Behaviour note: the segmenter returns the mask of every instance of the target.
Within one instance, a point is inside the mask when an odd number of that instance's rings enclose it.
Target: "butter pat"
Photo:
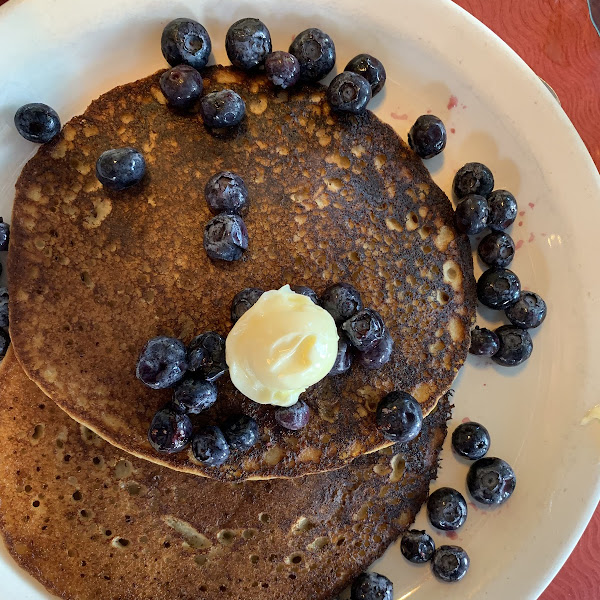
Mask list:
[[[307,297],[293,292],[288,284],[279,289],[265,292],[258,300],[235,324],[226,339],[226,359],[232,384],[243,394],[257,403],[286,407],[296,403],[300,394],[326,376],[330,371],[336,359],[338,346],[338,336],[335,322],[328,312],[315,304]]]

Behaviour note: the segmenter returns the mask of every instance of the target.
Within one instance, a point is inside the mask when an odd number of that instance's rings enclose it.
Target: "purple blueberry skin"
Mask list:
[[[172,21],[165,26],[161,38],[161,49],[164,57],[172,67],[183,63],[190,66],[199,71],[205,67],[209,59],[212,47],[210,37],[205,28],[199,22],[186,18],[179,18]]]
[[[144,177],[146,170],[146,164],[143,155],[135,149],[130,147],[124,147],[105,151],[101,154],[96,163],[96,175],[101,184],[108,189],[119,191],[130,187],[140,182]]]
[[[226,462],[230,455],[230,448],[221,430],[215,426],[208,426],[200,429],[194,434],[191,444],[192,452],[195,459],[204,466],[213,467],[217,467]]]
[[[347,372],[350,368],[353,360],[351,347],[343,332],[339,332],[338,349],[335,362],[329,374],[331,376],[339,375]]]
[[[10,345],[10,337],[7,331],[0,329],[0,360],[4,357]]]
[[[466,521],[468,509],[465,499],[459,491],[445,486],[434,491],[429,497],[427,503],[427,507],[428,517],[432,525],[438,529],[445,530],[455,530],[461,527]]]
[[[348,62],[344,70],[353,72],[364,77],[370,84],[373,97],[380,92],[385,84],[386,78],[386,72],[382,63],[376,58],[368,54],[359,54]]]
[[[278,408],[275,410],[274,417],[278,424],[287,429],[295,431],[304,428],[308,423],[310,419],[310,410],[307,404],[303,400],[298,400],[295,405],[285,408]]]
[[[496,310],[503,310],[515,303],[519,299],[521,288],[520,281],[515,273],[509,269],[497,268],[490,268],[481,275],[477,282],[477,296],[480,302],[487,307]]]
[[[9,246],[10,228],[9,224],[3,221],[2,217],[0,217],[0,251],[7,251]]]
[[[46,143],[52,140],[61,131],[61,123],[58,114],[48,105],[41,103],[29,103],[19,108],[14,117],[14,123],[20,135],[29,141],[36,143]]]
[[[203,89],[203,80],[199,72],[191,66],[182,64],[174,67],[164,72],[161,76],[159,81],[161,89],[169,105],[174,108],[181,109],[188,109],[192,107],[201,96]]]
[[[547,312],[547,307],[545,301],[536,293],[528,291],[522,291],[517,302],[505,310],[505,314],[514,326],[525,329],[536,328],[545,320]]]
[[[300,64],[300,79],[303,81],[318,81],[326,76],[333,68],[335,64],[336,55],[335,46],[330,36],[319,29],[315,28],[310,28],[298,34],[290,46],[289,52],[297,58]]]
[[[204,380],[199,380],[188,378],[180,382],[174,389],[173,401],[173,405],[183,412],[190,414],[198,414],[211,407],[217,401],[217,388],[214,383]]]
[[[264,292],[265,291],[257,288],[247,288],[236,294],[232,302],[231,309],[231,321],[234,323],[253,306]]]
[[[489,215],[489,209],[486,198],[480,195],[473,194],[465,197],[458,203],[455,212],[455,221],[456,227],[459,231],[468,235],[476,235],[486,228]]]
[[[478,246],[478,254],[482,261],[491,267],[499,267],[504,268],[509,266],[513,259],[516,250],[514,242],[510,235],[502,231],[493,231],[482,239]]]
[[[239,416],[230,418],[225,424],[222,430],[231,450],[235,451],[246,452],[259,441],[259,431],[257,422],[251,417],[244,415]]]
[[[429,114],[418,117],[408,134],[408,141],[409,145],[418,156],[424,159],[429,159],[441,153],[445,148],[447,141],[447,133],[443,122],[436,115]]]
[[[205,227],[204,236],[204,247],[209,257],[215,260],[234,261],[238,260],[242,257],[243,253],[248,247],[248,232],[245,223],[239,215],[219,214],[209,221]]]
[[[417,437],[421,431],[423,420],[422,410],[418,402],[409,393],[394,391],[386,395],[379,403],[376,413],[376,419],[377,427],[385,438],[394,442],[407,442]]]
[[[188,346],[188,370],[194,373],[196,377],[210,381],[214,381],[224,374],[228,369],[225,359],[225,338],[216,332],[206,332],[195,337]]]
[[[373,370],[379,369],[389,362],[393,349],[393,340],[387,328],[384,333],[384,336],[374,347],[367,351],[358,353],[357,358],[359,364],[366,368]]]
[[[352,582],[350,600],[393,600],[393,584],[387,577],[373,572],[368,572],[360,575]]]
[[[352,285],[345,283],[338,283],[327,288],[321,297],[321,304],[324,309],[328,311],[338,325],[349,319],[355,314],[363,309],[363,304],[359,292]]]
[[[188,415],[169,405],[157,412],[153,418],[148,433],[148,439],[151,445],[156,451],[164,453],[177,453],[184,449],[188,444],[191,438],[192,432],[192,424]]]
[[[518,212],[518,206],[515,197],[509,192],[505,190],[494,190],[487,198],[490,211],[488,222],[488,226],[491,230],[498,231],[507,229],[516,219]]]
[[[406,559],[416,564],[422,564],[431,560],[435,550],[435,544],[432,538],[425,531],[413,529],[405,532],[401,539],[401,552]]]
[[[311,287],[299,285],[290,285],[291,290],[298,294],[305,296],[311,299],[314,304],[319,305],[319,300],[317,295]]]
[[[341,112],[346,112],[354,114],[359,114],[365,111],[372,96],[371,87],[368,81],[362,76],[352,72],[344,71],[336,76],[331,82],[327,91],[327,96],[329,103],[334,110]]]
[[[362,353],[373,349],[384,338],[387,331],[381,315],[372,309],[366,308],[351,317],[342,324],[342,328],[352,346]]]
[[[275,86],[283,89],[287,89],[297,84],[300,79],[300,64],[298,60],[293,54],[282,51],[276,51],[268,55],[265,62],[265,70],[267,77]]]
[[[231,25],[226,35],[225,45],[227,54],[232,64],[240,69],[249,70],[255,68],[264,63],[272,48],[270,32],[264,23],[258,19],[252,18],[244,18]]]
[[[493,356],[498,351],[499,345],[499,340],[497,335],[492,331],[486,328],[479,328],[477,325],[471,332],[471,342],[469,352],[472,354],[480,356]]]
[[[461,580],[466,574],[470,564],[470,560],[467,553],[461,547],[452,545],[443,545],[436,550],[432,559],[432,571],[435,576],[442,581],[447,582],[455,582]]]
[[[248,191],[244,181],[239,175],[230,171],[223,171],[212,176],[205,185],[205,197],[210,211],[214,214],[218,214],[224,212],[230,214],[240,214],[247,208],[248,198]]]
[[[478,460],[472,464],[467,475],[467,486],[472,497],[477,501],[484,504],[493,505],[497,505],[502,504],[507,501],[514,491],[516,484],[516,477],[514,472],[510,465],[503,460],[495,457],[486,457]]]
[[[246,109],[244,101],[239,94],[229,89],[225,89],[220,91],[210,93],[202,97],[200,107],[202,116],[206,127],[220,129],[218,128],[232,127],[238,125],[244,118]]]
[[[511,325],[503,325],[495,331],[499,339],[499,348],[492,358],[493,361],[502,366],[511,367],[520,365],[529,358],[533,350],[533,343],[530,335],[527,330]]]
[[[0,327],[4,328],[8,327],[9,323],[9,293],[7,287],[2,286],[0,289]]]
[[[136,369],[136,375],[144,384],[153,389],[163,389],[174,385],[183,377],[187,369],[186,347],[179,339],[162,336],[158,336],[148,341],[141,352]]]
[[[494,178],[491,170],[481,163],[473,162],[464,165],[456,174],[453,181],[453,190],[457,198],[462,198],[468,195],[476,194],[486,197],[492,192],[494,184]]]
[[[452,446],[455,452],[461,456],[470,460],[477,460],[483,457],[489,449],[491,441],[488,430],[481,424],[474,422],[461,423],[453,432],[452,437]]]

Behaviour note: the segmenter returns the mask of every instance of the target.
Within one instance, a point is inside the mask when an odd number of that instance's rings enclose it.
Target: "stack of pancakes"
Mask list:
[[[412,522],[435,476],[450,403],[443,399],[466,356],[475,306],[473,269],[469,241],[454,230],[452,207],[419,160],[391,129],[369,112],[360,116],[331,114],[322,85],[305,85],[291,91],[275,91],[263,76],[243,74],[231,68],[210,67],[203,74],[206,92],[230,87],[245,99],[248,116],[235,131],[209,133],[197,114],[179,114],[169,109],[158,85],[159,73],[108,92],[72,121],[26,165],[17,184],[9,254],[10,328],[13,345],[0,370],[0,430],[5,444],[0,456],[0,527],[13,557],[55,594],[67,599],[331,598],[363,570]],[[340,280],[354,284],[366,304],[381,313],[395,343],[391,361],[377,372],[354,365],[348,374],[322,380],[301,396],[312,408],[309,426],[294,433],[275,424],[272,407],[248,401],[223,376],[216,405],[197,419],[196,425],[219,424],[229,415],[244,413],[259,421],[260,442],[246,454],[235,453],[219,468],[201,466],[190,453],[158,454],[146,440],[152,415],[169,400],[170,391],[152,391],[135,379],[135,364],[145,341],[158,335],[171,335],[187,342],[203,331],[229,332],[231,299],[244,287],[275,289],[287,283],[310,286],[318,292]],[[251,243],[242,260],[233,263],[211,262],[203,248],[203,229],[210,216],[202,193],[207,179],[220,170],[233,170],[245,179],[251,202],[246,217]],[[375,409],[380,399],[391,390],[406,390],[420,402],[427,417],[421,435],[411,443],[391,445],[375,428]],[[95,160],[106,149],[130,145],[145,154],[148,170],[141,185],[118,193],[105,190],[95,178]]]

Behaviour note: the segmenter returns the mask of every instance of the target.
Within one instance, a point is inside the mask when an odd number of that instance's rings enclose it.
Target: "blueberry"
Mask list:
[[[202,98],[200,107],[204,122],[207,127],[218,128],[230,127],[238,125],[244,117],[246,109],[244,101],[239,94],[229,89],[225,89],[220,91],[209,93]]]
[[[468,235],[474,235],[482,231],[487,225],[489,214],[489,208],[485,197],[474,194],[463,198],[458,204],[455,211],[455,222],[456,226],[459,231]]]
[[[364,112],[370,99],[372,94],[369,82],[362,76],[352,72],[346,71],[337,75],[330,84],[327,93],[328,101],[333,109],[342,112],[346,112],[357,114]]]
[[[494,231],[482,239],[478,246],[478,253],[482,261],[488,265],[494,267],[506,267],[513,261],[515,250],[515,245],[513,239],[506,233],[502,231]]]
[[[268,55],[265,62],[265,70],[267,77],[274,85],[283,89],[289,88],[297,84],[300,78],[300,64],[297,58],[292,54],[282,51],[277,51]]]
[[[496,190],[490,193],[487,198],[490,211],[488,222],[488,227],[495,231],[499,231],[504,230],[510,226],[515,220],[518,213],[518,208],[516,199],[511,193],[505,190]]]
[[[343,332],[339,332],[338,343],[338,349],[335,362],[329,374],[331,376],[339,375],[347,372],[350,368],[353,360],[352,355],[351,346]]]
[[[13,120],[20,135],[29,141],[39,143],[46,143],[52,140],[61,131],[61,125],[59,116],[50,106],[40,103],[31,103],[23,106],[18,109]]]
[[[442,487],[433,492],[429,497],[427,503],[428,516],[431,523],[434,527],[443,530],[455,530],[461,527],[465,523],[467,516],[467,504],[461,493],[452,488],[446,487]]]
[[[344,70],[353,72],[365,78],[369,83],[371,87],[372,97],[381,91],[386,81],[386,72],[382,63],[376,58],[368,54],[359,54],[348,62]]]
[[[170,453],[174,453],[179,452],[185,448],[189,442],[192,434],[192,424],[188,415],[169,405],[157,412],[153,418],[148,433],[148,439],[153,448],[159,452]]]
[[[493,356],[498,351],[499,345],[499,340],[497,335],[492,331],[486,328],[479,328],[477,325],[471,332],[471,342],[469,352],[475,355],[484,356]]]
[[[229,171],[224,171],[216,174],[211,177],[206,184],[204,192],[209,209],[212,213],[217,214],[224,212],[230,214],[239,214],[246,208],[248,201],[248,191],[244,181],[239,175]]]
[[[174,108],[181,109],[186,109],[191,108],[200,97],[203,89],[203,81],[199,72],[188,65],[183,64],[174,67],[166,71],[161,75],[159,83],[162,91],[169,105]]]
[[[164,336],[159,336],[148,341],[142,351],[137,364],[136,375],[142,382],[153,389],[160,389],[170,387],[179,381],[185,374],[187,367],[186,350],[184,345],[180,340]]]
[[[0,327],[8,327],[9,323],[9,293],[7,287],[2,286],[0,289]]]
[[[530,356],[533,349],[533,345],[531,337],[527,330],[511,325],[505,325],[495,330],[499,340],[499,348],[496,354],[492,358],[496,363],[502,366],[516,366],[526,361]]]
[[[212,406],[217,401],[217,388],[215,384],[206,380],[186,378],[177,385],[174,390],[173,403],[175,407],[188,414],[198,414]]]
[[[226,372],[228,368],[225,359],[225,338],[215,332],[207,332],[198,336],[193,339],[188,347],[189,370],[195,373],[195,376],[212,382],[217,379]]]
[[[204,233],[204,247],[209,257],[213,259],[218,259],[226,261],[232,261],[239,260],[242,256],[243,252],[248,248],[248,232],[245,224],[241,217],[237,215],[231,215],[222,213],[216,216],[207,223]]]
[[[441,153],[445,148],[447,141],[447,133],[443,122],[436,116],[429,114],[418,117],[408,134],[408,141],[409,145],[418,156],[424,159],[429,159]]]
[[[140,182],[144,176],[146,169],[146,165],[145,160],[142,154],[133,148],[129,147],[124,147],[105,151],[101,154],[96,163],[96,174],[99,181],[107,188],[113,190],[122,190],[130,187]]]
[[[339,283],[331,286],[326,289],[321,298],[321,306],[330,313],[336,323],[340,324],[351,317],[363,308],[363,304],[359,293],[352,285],[345,283]]]
[[[458,170],[453,181],[453,190],[457,198],[462,198],[468,195],[474,194],[486,196],[492,192],[494,184],[494,178],[492,172],[483,164],[476,162],[472,162],[466,164]]]
[[[246,452],[257,443],[259,436],[259,431],[257,422],[252,418],[242,414],[241,416],[233,417],[228,420],[223,428],[223,433],[231,449],[235,451]]]
[[[518,327],[526,329],[538,327],[545,319],[547,312],[547,307],[545,302],[537,293],[526,291],[522,291],[516,303],[505,310],[505,314],[512,324]]]
[[[161,39],[161,47],[163,55],[172,67],[183,63],[200,71],[207,65],[211,51],[211,41],[207,31],[199,22],[186,18],[178,18],[167,24],[163,31]]]
[[[10,337],[7,331],[0,329],[0,361],[5,356],[7,351],[10,344]]]
[[[433,539],[425,531],[413,529],[405,532],[402,537],[400,546],[403,556],[411,562],[419,564],[424,563],[432,559],[435,549],[435,545]]]
[[[423,421],[422,409],[414,397],[405,392],[394,391],[387,394],[378,404],[376,415],[376,420],[377,426],[385,438],[394,442],[407,442],[417,437],[420,433]]]
[[[0,251],[7,251],[9,246],[9,240],[10,228],[9,224],[3,221],[2,217],[0,217]]]
[[[393,584],[387,577],[373,572],[363,573],[354,580],[351,587],[350,600],[393,600]]]
[[[491,268],[482,273],[477,283],[477,296],[480,302],[489,308],[497,310],[502,310],[507,308],[516,302],[519,298],[521,287],[520,281],[515,273],[508,269],[498,268]]]
[[[474,422],[468,422],[460,425],[455,429],[452,435],[452,447],[459,455],[471,460],[476,460],[481,458],[488,452],[490,445],[490,436],[488,430],[481,424]]]
[[[472,464],[467,475],[467,486],[472,497],[477,501],[481,503],[498,505],[507,501],[514,491],[516,484],[516,477],[514,472],[510,465],[503,460],[495,457],[486,457],[478,460]]]
[[[299,285],[301,286],[294,285],[290,285],[291,290],[298,294],[305,296],[311,299],[314,304],[319,305],[319,300],[317,295],[312,288],[305,286]]]
[[[342,324],[342,328],[351,344],[359,351],[364,352],[372,349],[384,338],[386,331],[385,325],[381,316],[371,308],[367,308],[355,314],[349,319]]]
[[[274,417],[277,423],[283,427],[290,430],[299,430],[303,428],[308,424],[310,417],[310,410],[307,404],[301,400],[298,400],[295,405],[285,408],[278,408],[275,410]]]
[[[390,360],[393,349],[393,340],[387,329],[385,329],[383,337],[374,347],[367,351],[358,354],[358,363],[369,369],[376,370],[382,367]]]
[[[194,458],[204,466],[215,467],[222,465],[229,458],[230,452],[229,446],[221,429],[215,426],[208,426],[200,429],[194,434],[191,444],[192,451]]]
[[[452,545],[443,545],[435,551],[432,561],[432,573],[439,579],[445,582],[453,582],[458,581],[464,577],[468,570],[470,562],[468,555],[461,547]]]
[[[272,47],[270,33],[264,23],[258,19],[252,18],[244,18],[234,23],[227,31],[225,45],[227,54],[232,64],[240,69],[249,70],[254,68],[264,63],[267,56],[271,51]]]
[[[246,288],[234,296],[231,307],[231,319],[234,324],[238,319],[253,306],[264,292],[263,290],[256,288]]]
[[[326,76],[333,68],[335,64],[336,54],[334,44],[330,36],[319,29],[315,28],[310,28],[298,34],[290,46],[289,52],[297,58],[300,64],[300,79],[304,81],[318,81]]]

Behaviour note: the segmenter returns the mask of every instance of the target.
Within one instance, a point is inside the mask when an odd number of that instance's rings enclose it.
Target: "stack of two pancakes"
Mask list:
[[[0,370],[0,470],[0,526],[11,555],[53,593],[65,599],[331,598],[367,567],[412,522],[435,476],[450,406],[444,398],[466,355],[475,307],[472,263],[468,240],[454,232],[451,204],[420,162],[392,130],[373,115],[339,116],[330,113],[322,86],[308,85],[291,92],[274,91],[261,75],[245,75],[229,68],[211,67],[204,74],[206,91],[234,88],[246,101],[247,117],[237,130],[219,135],[207,132],[198,116],[170,111],[158,85],[160,73],[105,93],[26,165],[17,185],[9,254],[10,327],[13,345]],[[135,364],[144,342],[157,335],[172,335],[187,342],[203,331],[229,332],[231,298],[244,287],[277,288],[287,283],[310,286],[318,292],[337,281],[350,282],[360,290],[365,304],[381,312],[395,342],[392,360],[378,372],[354,365],[348,374],[324,379],[302,395],[312,410],[308,427],[294,433],[275,424],[272,407],[255,404],[242,396],[224,376],[219,383],[219,400],[196,424],[220,424],[228,415],[245,413],[259,421],[260,442],[246,454],[235,453],[219,468],[202,467],[188,451],[173,455],[157,454],[145,437],[154,412],[169,400],[169,391],[151,391],[135,379]],[[206,180],[221,169],[235,171],[245,179],[251,196],[247,222],[251,244],[242,261],[230,264],[211,262],[203,251],[202,232],[210,216],[202,195]],[[427,415],[420,437],[407,444],[390,445],[376,430],[374,411],[383,394],[395,389],[412,392]],[[140,186],[118,193],[104,190],[95,178],[94,164],[101,151],[131,145],[145,154],[148,173]]]

